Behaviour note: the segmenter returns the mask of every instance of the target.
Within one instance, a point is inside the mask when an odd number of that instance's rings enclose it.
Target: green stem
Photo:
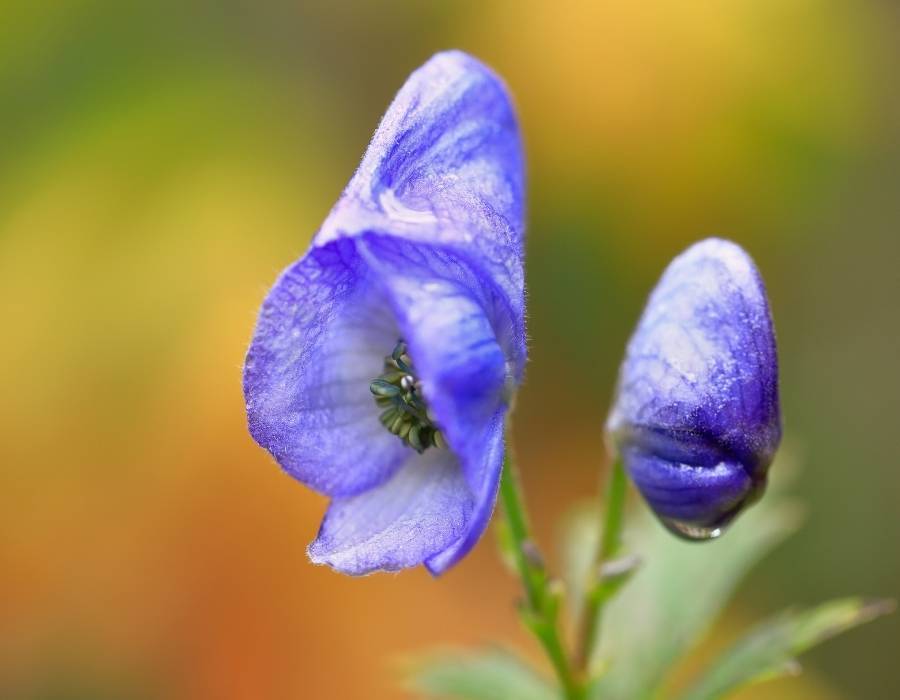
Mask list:
[[[612,591],[605,588],[603,579],[599,575],[600,566],[617,555],[620,549],[624,510],[627,491],[627,479],[621,459],[617,459],[611,469],[605,494],[605,520],[599,543],[591,569],[592,575],[583,606],[576,663],[578,669],[586,678],[589,673],[589,666],[599,639],[603,609]]]
[[[529,608],[537,610],[542,607],[541,595],[540,574],[529,561],[525,548],[530,540],[523,499],[521,493],[518,474],[508,448],[507,450],[499,488],[502,505],[512,543],[516,566],[522,582]]]
[[[549,581],[542,567],[527,550],[534,552],[534,544],[529,535],[527,518],[516,468],[508,444],[500,485],[500,497],[510,537],[515,562],[526,596],[523,612],[523,620],[539,641],[554,668],[567,700],[580,700],[584,697],[582,688],[575,678],[570,661],[563,646],[557,622],[559,597],[548,586]]]

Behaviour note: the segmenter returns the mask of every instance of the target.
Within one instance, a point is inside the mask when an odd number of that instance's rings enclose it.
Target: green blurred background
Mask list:
[[[693,240],[713,234],[734,238],[752,252],[768,281],[780,341],[786,444],[804,469],[793,490],[809,505],[807,526],[760,567],[742,589],[717,634],[726,636],[766,612],[849,593],[896,596],[900,591],[900,473],[896,451],[900,398],[900,240],[900,40],[900,9],[894,0],[376,3],[5,1],[0,4],[0,378],[0,697],[14,699],[87,698],[399,698],[391,662],[425,645],[504,639],[534,653],[510,609],[516,586],[498,566],[490,536],[460,566],[436,582],[420,571],[351,580],[308,564],[304,553],[326,502],[282,474],[246,435],[239,372],[259,302],[280,269],[300,254],[351,174],[382,112],[410,71],[437,50],[456,46],[478,55],[504,75],[518,101],[530,166],[529,278],[531,366],[519,403],[517,443],[541,542],[552,545],[555,522],[569,504],[592,493],[604,463],[601,428],[622,349],[650,288],[669,258]],[[807,674],[745,694],[746,698],[900,698],[900,622],[896,615],[832,642],[807,657]]]

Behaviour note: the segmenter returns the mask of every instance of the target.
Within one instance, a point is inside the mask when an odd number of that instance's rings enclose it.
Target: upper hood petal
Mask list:
[[[375,230],[417,241],[456,247],[481,260],[502,287],[511,303],[524,313],[524,161],[521,139],[512,101],[502,81],[482,63],[459,51],[439,53],[411,75],[385,114],[355,175],[313,241],[318,246],[340,237],[355,236]]]

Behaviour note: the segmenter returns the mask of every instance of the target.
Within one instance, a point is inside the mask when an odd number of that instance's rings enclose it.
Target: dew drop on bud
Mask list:
[[[668,518],[660,518],[663,525],[671,532],[682,539],[690,541],[705,541],[718,538],[725,530],[726,525],[711,526],[713,527],[695,525]]]

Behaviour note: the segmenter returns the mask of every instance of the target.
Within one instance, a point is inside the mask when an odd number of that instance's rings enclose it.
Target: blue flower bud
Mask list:
[[[738,245],[724,240],[710,239],[697,243],[672,261],[651,295],[635,333],[630,340],[620,372],[617,397],[606,426],[635,485],[661,521],[673,532],[691,540],[717,537],[744,507],[760,498],[765,488],[767,472],[781,438],[776,346],[771,315],[763,282],[752,260]]]

